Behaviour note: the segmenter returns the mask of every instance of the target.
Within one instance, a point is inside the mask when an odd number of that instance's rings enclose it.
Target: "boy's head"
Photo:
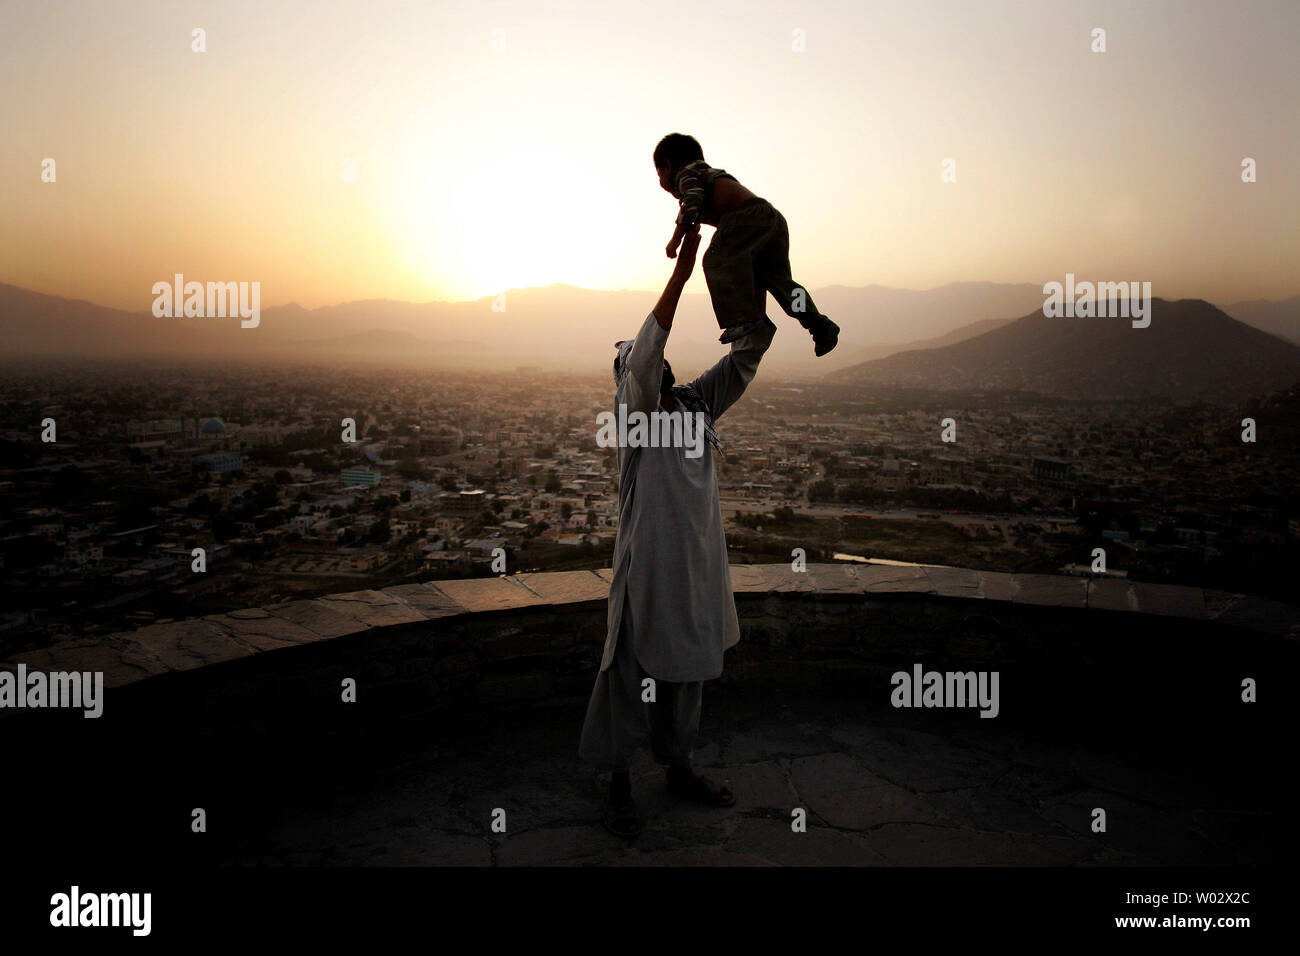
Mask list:
[[[653,158],[662,188],[675,195],[674,184],[677,174],[683,167],[691,162],[703,159],[702,149],[697,140],[687,134],[671,133],[664,137],[655,148]]]

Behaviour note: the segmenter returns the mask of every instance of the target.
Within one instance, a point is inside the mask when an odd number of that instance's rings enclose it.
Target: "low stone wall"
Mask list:
[[[382,723],[437,712],[487,713],[496,708],[572,705],[588,696],[604,639],[610,572],[606,570],[422,583],[293,602],[143,628],[84,645],[63,645],[22,655],[4,668],[104,671],[107,711],[162,719],[198,734],[243,723],[267,733],[318,734],[364,721]],[[1065,576],[991,573],[949,568],[830,564],[795,572],[785,564],[731,567],[743,640],[728,653],[724,681],[760,684],[847,682],[887,701],[891,673],[919,663],[932,670],[996,669],[1002,672],[1003,714],[1007,719],[1052,708],[1089,711],[1102,691],[1116,696],[1108,710],[1157,706],[1170,693],[1225,695],[1219,683],[1279,673],[1270,669],[1294,661],[1300,634],[1300,607],[1201,589]],[[359,706],[352,708],[340,702],[343,679],[355,679]],[[33,711],[0,711],[2,722]]]

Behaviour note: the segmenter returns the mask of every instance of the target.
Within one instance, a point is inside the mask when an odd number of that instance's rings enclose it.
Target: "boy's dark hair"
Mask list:
[[[666,164],[672,169],[680,169],[691,162],[703,159],[702,149],[698,141],[686,134],[672,133],[663,137],[654,150],[653,158],[656,168]]]

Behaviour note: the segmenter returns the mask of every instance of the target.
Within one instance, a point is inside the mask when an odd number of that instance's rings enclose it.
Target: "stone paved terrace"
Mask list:
[[[731,567],[743,633],[721,679],[707,685],[697,767],[733,783],[738,806],[723,811],[686,804],[663,791],[662,773],[644,752],[633,778],[647,830],[631,845],[604,832],[597,815],[598,778],[576,758],[577,737],[603,641],[609,570],[411,584],[208,616],[21,655],[3,666],[105,671],[105,717],[91,722],[45,711],[0,711],[0,732],[27,744],[29,789],[6,797],[6,818],[80,819],[81,827],[23,829],[17,842],[66,839],[69,854],[132,853],[183,863],[419,865],[446,864],[966,864],[1081,865],[1259,864],[1276,860],[1279,728],[1295,716],[1281,675],[1295,673],[1300,607],[1224,592],[1111,580],[865,564],[812,565],[801,574],[783,564]],[[889,675],[917,663],[940,670],[998,669],[1002,712],[991,721],[970,710],[894,709]],[[192,806],[204,806],[213,822],[203,844],[187,831]],[[1240,702],[1243,676],[1260,681],[1261,703]],[[338,701],[343,677],[358,680],[358,703]],[[790,833],[790,811],[807,809],[808,833]],[[495,806],[507,810],[507,834],[487,829]],[[1107,809],[1107,833],[1090,832],[1093,807]],[[90,804],[83,799],[87,779],[107,781]]]
[[[703,807],[675,797],[663,786],[663,771],[644,753],[634,766],[634,792],[647,822],[641,837],[629,842],[605,832],[596,813],[600,786],[574,755],[578,725],[572,713],[511,721],[440,744],[426,743],[394,755],[378,770],[322,795],[302,795],[270,825],[256,847],[245,846],[231,856],[240,865],[1004,865],[1065,866],[1254,865],[1269,859],[1270,815],[1214,775],[1151,766],[1134,754],[1120,756],[1092,746],[1055,744],[1013,731],[984,732],[978,720],[929,721],[921,728],[891,712],[867,711],[846,695],[710,693],[696,763],[701,772],[730,780],[739,802],[729,810]],[[485,824],[497,806],[508,812],[508,834],[489,834]],[[1089,832],[1090,810],[1105,807],[1110,827],[1104,836]],[[808,811],[807,833],[791,833],[790,813],[797,806]]]

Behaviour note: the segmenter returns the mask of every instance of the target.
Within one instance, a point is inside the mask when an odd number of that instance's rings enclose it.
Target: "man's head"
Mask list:
[[[664,137],[655,148],[653,156],[661,187],[671,194],[676,195],[674,185],[677,175],[683,167],[691,162],[703,159],[702,149],[700,145],[691,135],[672,133]]]
[[[619,351],[613,362],[613,371],[616,384],[621,375],[626,356],[632,344],[632,340],[627,340],[615,344]],[[668,361],[664,358],[664,366],[661,378],[660,389],[661,394],[669,394],[676,380]]]

